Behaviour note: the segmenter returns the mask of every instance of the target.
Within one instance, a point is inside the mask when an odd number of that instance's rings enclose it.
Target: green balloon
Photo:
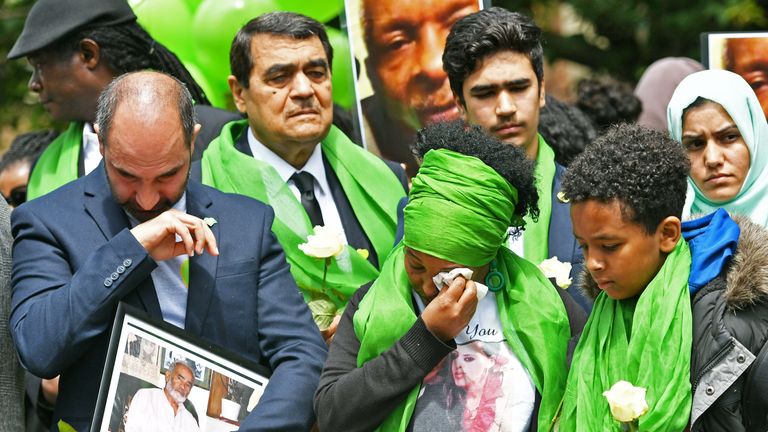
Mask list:
[[[203,0],[184,0],[190,12],[194,15],[198,7],[199,7]]]
[[[230,93],[228,88],[224,91],[220,88],[215,87],[210,84],[207,78],[196,64],[189,62],[185,62],[184,65],[197,83],[205,93],[212,106],[223,108],[228,107],[231,100]]]
[[[334,50],[332,73],[333,98],[336,103],[347,109],[351,108],[355,103],[355,98],[354,75],[350,45],[346,34],[334,28],[326,27],[327,34]]]
[[[191,27],[192,21],[192,14],[184,0],[140,0],[130,2],[132,8],[138,19],[138,23],[156,40],[167,47],[183,61],[189,61],[194,60],[195,56],[192,41]]]
[[[337,16],[344,10],[344,0],[315,0],[311,1],[301,0],[278,0],[279,10],[289,11],[303,14],[324,23]]]
[[[279,10],[278,5],[271,0],[203,0],[196,12],[191,26],[193,34],[192,40],[195,52],[195,63],[206,78],[211,87],[216,93],[229,94],[227,78],[230,74],[229,59],[229,52],[234,36],[241,27],[252,19],[264,13]],[[216,106],[225,107],[217,103]]]

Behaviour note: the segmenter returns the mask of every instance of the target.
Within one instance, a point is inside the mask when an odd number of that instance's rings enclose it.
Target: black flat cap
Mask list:
[[[27,17],[21,34],[8,55],[8,59],[14,59],[26,56],[47,46],[67,35],[86,26],[106,26],[120,24],[135,21],[136,17],[126,0],[38,0],[31,9]]]

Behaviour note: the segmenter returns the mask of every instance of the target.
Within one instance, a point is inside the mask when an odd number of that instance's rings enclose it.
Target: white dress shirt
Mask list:
[[[198,425],[191,413],[187,411],[183,404],[179,404],[176,415],[162,388],[145,388],[137,391],[132,400],[127,413],[125,427],[125,432],[153,432],[157,431],[170,432],[195,432],[200,430]]]
[[[300,191],[290,178],[295,172],[308,172],[315,178],[314,187],[314,193],[322,214],[324,225],[336,228],[343,236],[345,243],[347,242],[344,230],[336,204],[331,193],[322,158],[322,145],[316,145],[312,154],[304,166],[299,171],[263,144],[258,141],[249,127],[248,134],[248,141],[250,149],[255,159],[262,161],[274,167],[281,179],[287,183],[297,200],[301,201]]]
[[[100,152],[98,137],[94,131],[91,123],[85,123],[83,130],[83,145],[82,149],[83,153],[84,169],[84,175],[88,175],[91,172],[98,166],[102,159],[102,156]]]
[[[164,320],[180,328],[185,328],[186,311],[188,300],[188,288],[182,280],[181,269],[182,264],[190,258],[186,253],[164,261],[157,261],[157,267],[150,273]],[[179,200],[172,208],[186,214],[186,191]],[[132,227],[138,225],[139,221],[126,212]],[[175,240],[180,241],[178,234]]]

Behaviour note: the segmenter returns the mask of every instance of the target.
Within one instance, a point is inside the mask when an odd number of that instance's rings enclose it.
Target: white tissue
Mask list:
[[[442,290],[443,286],[447,286],[451,284],[457,276],[461,276],[470,281],[474,272],[468,268],[455,268],[448,272],[441,272],[434,276],[433,277],[433,281],[438,290]],[[481,301],[487,294],[488,290],[487,286],[475,281],[477,298]]]

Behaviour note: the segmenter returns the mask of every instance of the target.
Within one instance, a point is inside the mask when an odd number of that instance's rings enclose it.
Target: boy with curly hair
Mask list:
[[[688,423],[691,405],[691,385],[688,378],[691,364],[692,316],[688,282],[691,257],[688,245],[682,237],[681,219],[690,164],[681,146],[663,133],[632,125],[621,125],[611,128],[574,160],[564,178],[563,193],[570,202],[574,234],[583,251],[586,271],[581,284],[596,297],[594,308],[575,351],[560,416],[560,431],[605,430],[621,430],[603,394],[621,380],[646,389],[645,400],[649,409],[638,421],[640,430],[683,430]]]

